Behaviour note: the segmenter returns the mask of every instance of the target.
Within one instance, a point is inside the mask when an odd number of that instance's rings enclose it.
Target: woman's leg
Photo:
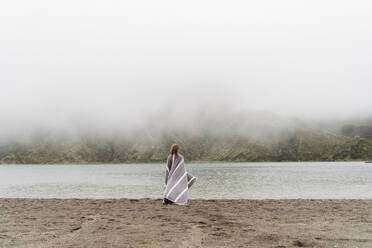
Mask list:
[[[166,198],[164,198],[163,204],[167,205],[168,204],[172,204],[174,203],[170,200]]]

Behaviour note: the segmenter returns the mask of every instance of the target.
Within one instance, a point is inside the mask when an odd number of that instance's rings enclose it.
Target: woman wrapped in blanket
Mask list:
[[[189,173],[187,173],[185,168],[183,155],[179,154],[179,146],[176,144],[172,144],[170,151],[170,155],[168,156],[166,169],[164,199],[163,204],[172,204],[183,205],[187,204],[188,198],[188,190],[193,184],[197,179]]]

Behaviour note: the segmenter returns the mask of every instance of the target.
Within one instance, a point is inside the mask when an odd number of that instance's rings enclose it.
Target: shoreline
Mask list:
[[[142,198],[136,199],[64,199],[0,198],[0,247],[161,247],[335,247],[372,247],[372,200],[352,199],[216,199],[190,199],[187,206],[163,205],[161,199]]]
[[[191,160],[186,163],[188,164],[192,164],[215,163],[326,163],[355,162],[368,163],[372,163],[372,161],[364,160],[317,160],[295,161],[291,160],[287,161],[223,161],[219,160],[217,161]],[[129,164],[166,164],[166,159],[163,161],[146,161],[140,162],[142,161],[114,162],[110,163],[102,162],[89,162],[85,163],[79,162],[70,162],[46,163],[6,163],[0,161],[0,165],[106,165]]]
[[[372,198],[190,198],[189,196],[188,200],[189,202],[196,201],[237,201],[349,201],[347,200],[356,201],[371,201],[372,204]],[[57,200],[84,200],[91,201],[89,200],[96,201],[94,200],[103,201],[120,201],[124,200],[135,201],[162,201],[162,198],[157,197],[157,198],[146,197],[132,198],[126,198],[128,197],[120,198],[80,198],[76,197],[72,198],[62,198],[52,197],[48,198],[32,197],[0,197],[0,202],[4,200],[21,200],[19,201],[26,200],[24,201],[31,200],[38,200],[42,201]]]

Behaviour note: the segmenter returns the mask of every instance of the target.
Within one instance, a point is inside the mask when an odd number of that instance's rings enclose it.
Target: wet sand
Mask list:
[[[372,200],[191,200],[187,206],[163,206],[161,200],[143,199],[94,200],[90,199],[0,199],[0,247],[189,247],[274,247],[278,248],[291,247],[365,247],[372,248]]]

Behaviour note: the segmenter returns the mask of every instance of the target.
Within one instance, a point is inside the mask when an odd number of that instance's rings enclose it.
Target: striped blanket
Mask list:
[[[187,204],[188,196],[188,190],[197,179],[189,173],[187,173],[185,168],[183,156],[179,154],[177,155],[173,154],[168,156],[167,163],[165,181],[165,185],[164,198],[170,200],[178,205],[183,205]]]

